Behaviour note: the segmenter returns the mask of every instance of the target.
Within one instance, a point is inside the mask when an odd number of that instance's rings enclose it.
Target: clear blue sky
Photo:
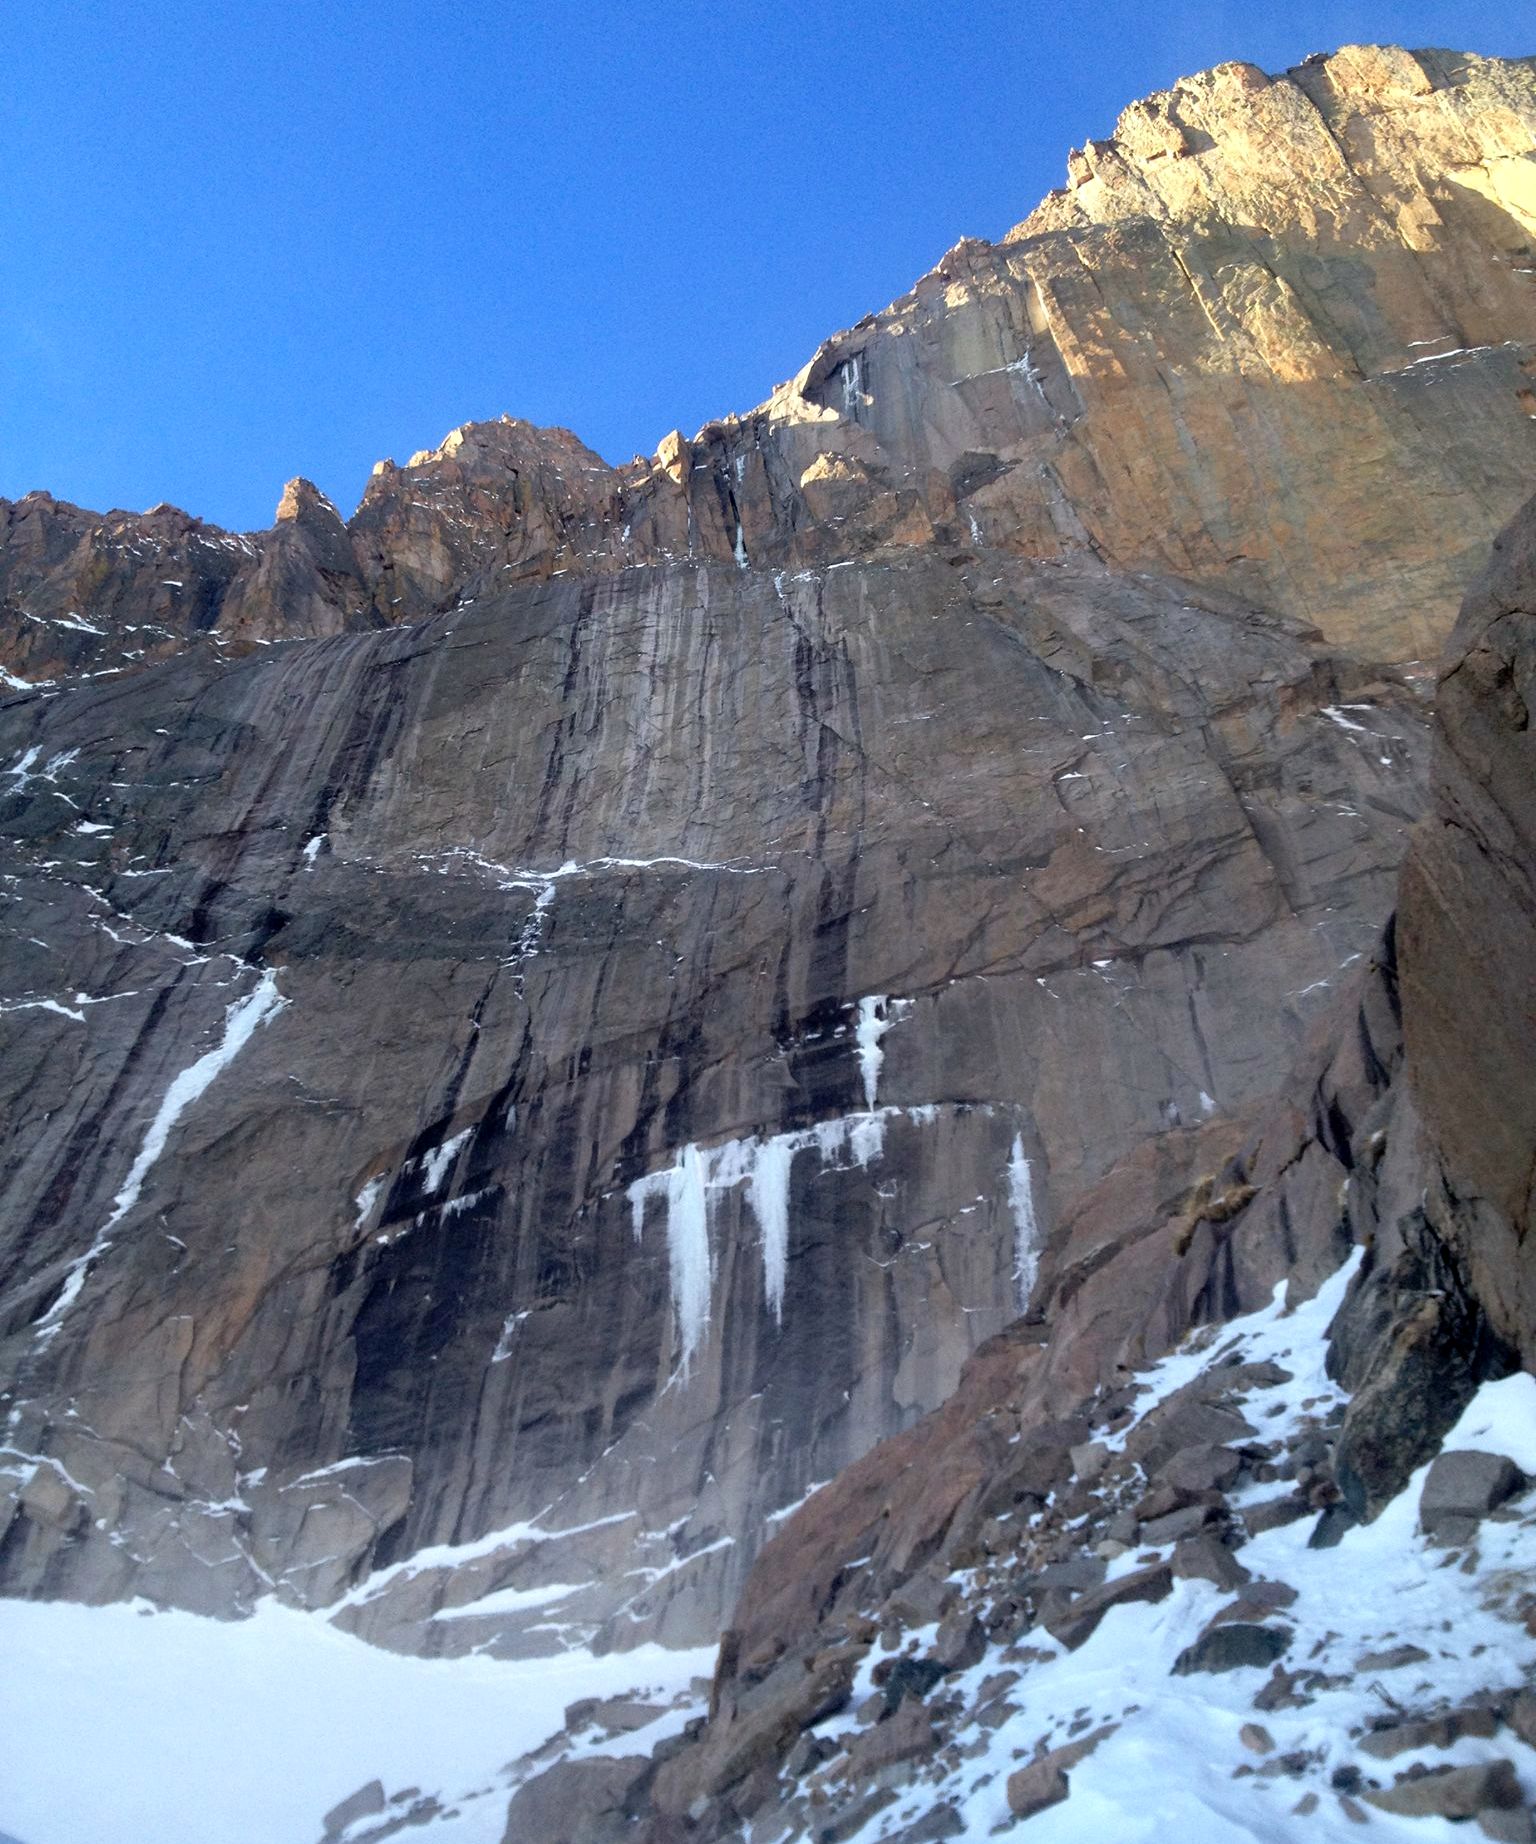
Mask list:
[[[1035,0],[629,0],[286,0],[23,0],[6,10],[0,122],[0,495],[41,487],[96,509],[170,500],[228,526],[266,525],[286,477],[308,473],[350,513],[375,459],[435,444],[455,423],[505,412],[568,425],[613,460],[763,397],[830,333],[887,303],[963,234],[998,237],[1062,177],[1068,146],[1110,131],[1122,105],[1188,71],[1238,56],[1275,70],[1343,42],[1390,40],[1510,54],[1536,51],[1536,13],[1527,0],[1444,5]]]

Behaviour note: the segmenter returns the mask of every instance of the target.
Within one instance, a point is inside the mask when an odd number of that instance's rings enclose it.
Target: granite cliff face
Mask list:
[[[1396,1060],[1390,997],[1346,997],[1374,1022],[1342,1050],[1320,1022],[1378,950],[1422,788],[1427,720],[1416,663],[1448,633],[1457,596],[1532,475],[1536,78],[1529,63],[1354,49],[1276,79],[1229,65],[1140,105],[1072,164],[1073,182],[997,246],[963,243],[905,299],[829,344],[764,406],[616,470],[564,432],[481,424],[375,478],[351,522],[297,481],[268,534],[232,537],[170,511],[98,517],[35,495],[9,508],[0,554],[0,822],[7,835],[0,1179],[0,1587],[10,1594],[156,1600],[228,1614],[271,1592],[401,1648],[449,1652],[714,1637],[782,1511],[950,1398],[968,1357],[1035,1300],[1027,1328],[1032,1413],[1064,1414],[1107,1364],[1157,1354],[1194,1320],[1236,1312],[1289,1270],[1318,1279],[1350,1238],[1329,1197]],[[1525,824],[1472,714],[1454,739],[1487,835]],[[1501,612],[1467,670],[1519,689]],[[1249,1254],[1220,1231],[1250,1186],[1270,1227]],[[1188,1216],[1184,1266],[1125,1223]],[[1508,1147],[1480,1193],[1515,1224],[1517,1173]]]
[[[1303,1783],[1336,1758],[1327,1796],[1416,1816],[1480,1814],[1485,1835],[1529,1831],[1529,1798],[1506,1761],[1507,1784],[1458,1809],[1439,1751],[1468,1736],[1536,1735],[1536,1706],[1511,1696],[1532,1665],[1532,1506],[1508,1507],[1509,1543],[1479,1520],[1534,1482],[1463,1435],[1435,1459],[1490,1378],[1524,1406],[1518,1436],[1528,1453],[1532,1337],[1530,1031],[1533,991],[1530,689],[1536,661],[1536,498],[1504,532],[1464,607],[1440,675],[1428,812],[1413,833],[1396,917],[1274,1094],[1249,1109],[1145,1139],[1065,1212],[1043,1249],[1030,1313],[977,1351],[942,1409],[870,1451],[790,1518],[760,1553],[722,1643],[709,1713],[683,1740],[611,1764],[603,1783],[573,1762],[556,1769],[568,1821],[529,1830],[545,1782],[537,1777],[512,1800],[506,1842],[836,1837],[923,1840],[973,1835],[981,1817],[1027,1818],[1070,1799],[1070,1772],[1122,1727],[1163,1739],[1130,1694],[1134,1669],[1090,1671],[1071,1691],[1057,1682],[1109,1613],[1193,1590],[1198,1639],[1148,1675],[1218,1673],[1258,1665],[1237,1701],[1264,1714],[1318,1706],[1303,1731],[1315,1744],[1280,1755],[1267,1728],[1242,1732],[1253,1772]],[[1269,1538],[1290,1526],[1310,1532],[1303,1554],[1328,1550],[1397,1501],[1400,1551],[1413,1529],[1413,1497],[1430,1569],[1479,1581],[1465,1618],[1495,1617],[1491,1643],[1342,1652],[1289,1578],[1326,1590],[1328,1578]],[[1383,1571],[1370,1616],[1430,1643],[1446,1596]],[[1366,1706],[1346,1694],[1356,1672],[1407,1668],[1402,1701],[1377,1678]],[[1238,1795],[1184,1795],[1195,1817],[1245,1817]],[[1033,1752],[988,1743],[1014,1720],[1049,1726]],[[1420,1758],[1389,1787],[1376,1775],[1412,1747]],[[1326,1350],[1327,1375],[1308,1375],[1309,1339]],[[1078,1809],[1096,1821],[1114,1774]],[[1080,1695],[1106,1696],[1109,1708],[1088,1720]],[[1148,1362],[1180,1345],[1165,1381]],[[1310,1824],[1318,1793],[1291,1808]],[[1135,1780],[1136,1741],[1117,1772]],[[1232,1716],[1204,1729],[1211,1751]],[[1264,1575],[1286,1551],[1287,1579]],[[1503,1558],[1479,1579],[1484,1548]],[[1276,1822],[1261,1798],[1250,1823]]]
[[[561,1612],[588,1625],[616,1614],[615,1566],[668,1571],[635,1609],[694,1636],[718,1624],[762,1520],[950,1391],[964,1355],[1017,1311],[1037,1232],[1147,1134],[1245,1103],[1346,967],[1371,951],[1411,810],[1422,719],[1411,696],[1250,609],[1188,603],[1190,588],[968,553],[784,575],[704,565],[515,589],[423,626],[291,646],[228,667],[185,654],[142,678],[16,701],[4,714],[13,854],[6,1108],[13,1242],[6,1291],[18,1451],[58,1462],[29,1481],[5,1556],[15,1587],[239,1605],[272,1580],[310,1604],[330,1603],[369,1566],[515,1529],[452,1593],[501,1585],[524,1526],[592,1525],[594,1586]],[[369,1626],[448,1590],[418,1573],[348,1616]],[[32,1502],[51,1478],[73,1482],[53,1519]],[[429,1629],[442,1645],[487,1637],[468,1619]]]

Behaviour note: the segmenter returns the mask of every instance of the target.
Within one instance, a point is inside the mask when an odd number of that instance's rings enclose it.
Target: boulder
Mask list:
[[[961,1671],[981,1661],[987,1650],[987,1633],[980,1620],[961,1611],[950,1615],[941,1623],[933,1648],[933,1658],[947,1670]]]
[[[1179,1654],[1172,1669],[1174,1675],[1189,1675],[1197,1673],[1220,1673],[1247,1667],[1263,1668],[1273,1664],[1289,1647],[1291,1634],[1283,1628],[1231,1621],[1212,1628]]]
[[[1098,1587],[1104,1581],[1107,1571],[1107,1563],[1097,1556],[1077,1555],[1059,1562],[1048,1564],[1036,1573],[1030,1583],[1031,1591],[1038,1595],[1051,1591],[1063,1590],[1073,1595]]]
[[[1212,1535],[1196,1534],[1182,1539],[1175,1544],[1170,1566],[1174,1577],[1180,1579],[1204,1579],[1225,1590],[1237,1589],[1252,1580],[1251,1573],[1222,1542]]]
[[[627,1828],[626,1804],[643,1786],[652,1771],[648,1757],[595,1755],[557,1763],[519,1788],[510,1802],[502,1844],[609,1844]]]
[[[910,1825],[888,1836],[885,1844],[941,1844],[945,1840],[962,1837],[966,1829],[964,1820],[956,1806],[937,1805]]]
[[[1010,1773],[1007,1784],[1007,1798],[1010,1811],[1016,1819],[1027,1819],[1067,1799],[1070,1792],[1068,1776],[1049,1756]]]
[[[893,1714],[858,1734],[849,1746],[847,1773],[853,1779],[868,1779],[883,1769],[907,1760],[929,1758],[936,1748],[936,1736],[932,1719],[922,1703],[909,1699],[902,1702]]]
[[[1223,1520],[1223,1513],[1215,1507],[1201,1504],[1188,1506],[1146,1523],[1141,1527],[1138,1541],[1149,1547],[1156,1547],[1194,1536]]]
[[[1367,1651],[1356,1658],[1354,1670],[1361,1673],[1401,1669],[1407,1666],[1427,1662],[1431,1654],[1415,1644],[1405,1643],[1388,1649]]]
[[[1172,1591],[1172,1572],[1167,1564],[1155,1564],[1107,1582],[1083,1594],[1059,1615],[1045,1623],[1050,1634],[1069,1650],[1075,1650],[1087,1641],[1105,1615],[1114,1607],[1141,1602],[1159,1602]]]
[[[1068,1451],[1074,1475],[1084,1484],[1091,1484],[1099,1478],[1109,1458],[1109,1450],[1102,1441],[1096,1440],[1075,1445]]]
[[[813,1833],[817,1844],[843,1844],[857,1835],[880,1812],[898,1797],[892,1789],[876,1786],[830,1817],[817,1817]]]
[[[960,1593],[956,1583],[925,1568],[909,1576],[890,1596],[885,1605],[885,1612],[903,1625],[917,1627],[941,1620]]]
[[[1141,1465],[1150,1479],[1159,1480],[1166,1464],[1189,1449],[1220,1446],[1255,1437],[1256,1431],[1237,1411],[1203,1399],[1191,1388],[1185,1388],[1154,1409],[1126,1440],[1126,1454]]]
[[[1506,1758],[1469,1766],[1443,1769],[1401,1779],[1393,1787],[1365,1793],[1364,1797],[1380,1810],[1404,1816],[1436,1816],[1454,1820],[1471,1819],[1488,1809],[1499,1810],[1519,1808],[1523,1798],[1513,1766]]]
[[[584,1698],[565,1708],[564,1727],[571,1735],[586,1727],[595,1727],[608,1734],[630,1733],[647,1726],[666,1712],[667,1705],[650,1703],[630,1698]]]
[[[381,1781],[376,1778],[358,1789],[327,1812],[322,1820],[324,1840],[336,1838],[358,1819],[383,1814],[386,1804],[385,1791]]]
[[[1377,1759],[1389,1759],[1406,1752],[1430,1748],[1447,1748],[1468,1735],[1488,1740],[1498,1731],[1498,1715],[1488,1706],[1476,1705],[1424,1718],[1411,1718],[1374,1729],[1359,1738],[1357,1744],[1361,1751]]]
[[[1206,1444],[1186,1449],[1172,1456],[1161,1469],[1160,1481],[1194,1494],[1213,1489],[1223,1491],[1231,1485],[1242,1464],[1242,1456],[1230,1448]]]
[[[1420,1498],[1419,1525],[1428,1535],[1436,1535],[1453,1520],[1478,1519],[1521,1491],[1527,1482],[1524,1474],[1506,1456],[1470,1450],[1457,1450],[1440,1454],[1431,1465]]]
[[[1488,1808],[1477,1812],[1476,1821],[1483,1835],[1499,1844],[1536,1844],[1536,1819],[1529,1808],[1522,1805],[1502,1808]]]
[[[1040,1755],[1008,1777],[1007,1794],[1010,1810],[1017,1819],[1028,1818],[1067,1798],[1070,1791],[1068,1772],[1117,1731],[1118,1723],[1110,1723]]]
[[[903,1656],[876,1666],[874,1681],[883,1694],[884,1707],[887,1712],[894,1712],[905,1699],[921,1701],[946,1674],[947,1667],[934,1657],[920,1658]]]
[[[1292,1523],[1311,1514],[1312,1506],[1304,1496],[1294,1493],[1285,1493],[1245,1507],[1241,1514],[1243,1523],[1250,1536],[1258,1536],[1266,1531]]]

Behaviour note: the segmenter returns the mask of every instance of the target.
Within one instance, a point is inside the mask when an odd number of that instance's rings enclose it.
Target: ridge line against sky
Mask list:
[[[1064,177],[1068,148],[1108,134],[1125,105],[1192,72],[1234,57],[1277,71],[1345,42],[1387,41],[1519,56],[1536,50],[1536,21],[1522,4],[1292,4],[1280,18],[1216,0],[1147,11],[1129,0],[1074,6],[979,0],[941,13],[907,0],[742,5],[731,13],[691,0],[640,13],[605,0],[536,6],[385,0],[365,10],[321,0],[300,11],[220,0],[62,0],[8,21],[9,81],[0,108],[10,179],[0,258],[0,496],[40,489],[99,510],[167,502],[236,530],[267,526],[285,480],[306,474],[349,513],[375,460],[435,446],[451,427],[504,414],[566,427],[612,462],[761,401],[829,336],[899,296],[963,235],[999,238]]]

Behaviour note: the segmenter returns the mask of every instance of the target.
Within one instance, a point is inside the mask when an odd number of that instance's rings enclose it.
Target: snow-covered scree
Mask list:
[[[949,1573],[921,1572],[879,1604],[829,1630],[809,1675],[863,1651],[843,1706],[802,1733],[774,1792],[752,1794],[751,1844],[833,1836],[847,1844],[986,1837],[1020,1828],[1031,1844],[1271,1841],[1382,1837],[1445,1844],[1454,1837],[1528,1838],[1536,1764],[1536,1377],[1522,1374],[1482,1386],[1441,1451],[1507,1457],[1503,1503],[1424,1533],[1426,1465],[1373,1524],[1338,1530],[1327,1458],[1344,1399],[1325,1374],[1326,1332],[1359,1257],[1308,1302],[1287,1313],[1282,1302],[1222,1328],[1206,1328],[1130,1387],[1101,1401],[1103,1418],[1050,1495],[995,1518],[973,1556]],[[734,1720],[753,1721],[750,1690]]]
[[[382,1782],[384,1810],[360,1817],[340,1835],[352,1840],[415,1809],[417,1820],[405,1834],[450,1844],[501,1844],[511,1789],[523,1771],[508,1766],[559,1728],[565,1706],[582,1699],[623,1696],[661,1707],[650,1722],[610,1744],[590,1733],[574,1745],[584,1753],[605,1747],[646,1750],[695,1715],[712,1654],[650,1647],[600,1659],[584,1651],[515,1664],[476,1656],[439,1662],[382,1651],[339,1631],[321,1617],[265,1602],[250,1620],[227,1622],[136,1606],[0,1601],[0,1760],[0,1827],[25,1844],[105,1844],[137,1837],[163,1844],[317,1844],[327,1812],[375,1779]]]

